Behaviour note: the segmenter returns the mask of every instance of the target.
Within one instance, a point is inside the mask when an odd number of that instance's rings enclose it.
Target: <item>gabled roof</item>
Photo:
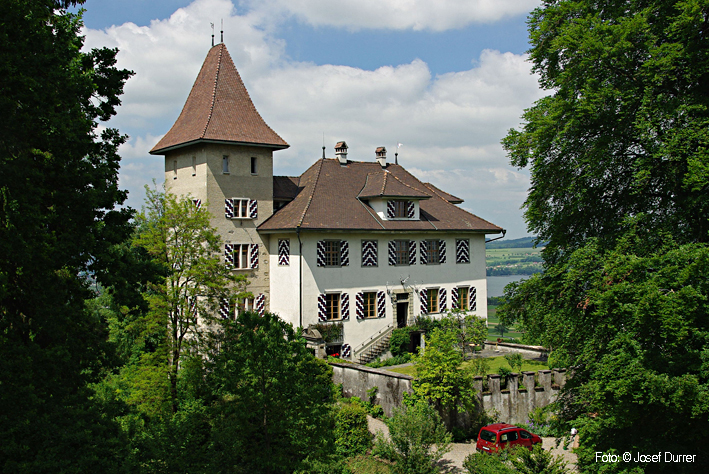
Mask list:
[[[430,183],[423,183],[427,188],[435,194],[453,204],[460,204],[464,202],[464,200],[441,190],[432,184]]]
[[[278,149],[288,148],[288,144],[267,125],[256,109],[230,56],[225,45],[221,43],[210,49],[179,117],[172,127],[150,152],[152,154],[163,154],[169,150],[201,142],[226,142],[257,145]]]
[[[358,162],[350,161],[343,167],[337,159],[320,159],[301,175],[296,185],[295,178],[286,178],[293,183],[289,187],[297,185],[298,192],[294,199],[259,226],[257,230],[265,232],[292,231],[299,227],[303,230],[394,231],[460,231],[467,232],[500,233],[503,229],[462,209],[433,193],[429,199],[419,201],[421,218],[417,220],[382,220],[360,195],[371,175],[381,175],[383,170],[378,162]],[[403,188],[426,194],[424,184],[399,165],[388,163],[386,169],[391,180]]]
[[[386,170],[382,170],[367,175],[365,185],[358,197],[363,199],[381,197],[390,197],[403,198],[405,197],[419,199],[429,199],[431,195],[404,183]]]

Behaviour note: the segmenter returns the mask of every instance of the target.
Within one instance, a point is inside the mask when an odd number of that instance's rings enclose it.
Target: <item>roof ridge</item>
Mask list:
[[[319,160],[320,165],[317,172],[310,194],[308,198],[308,201],[302,213],[298,223],[297,228],[301,226],[305,216],[312,202],[313,196],[318,183],[324,160]]]
[[[386,172],[386,170],[383,171],[384,175],[384,178],[382,183],[382,187],[380,193],[380,195],[384,195],[384,192],[386,188],[387,176],[389,173]],[[369,174],[368,175],[369,177]]]
[[[392,174],[392,177],[398,181],[398,182],[407,187],[419,192],[426,194],[425,192],[412,186],[408,185],[391,173],[388,174]],[[424,184],[419,180],[412,174],[407,171],[402,167],[401,166],[402,170],[403,170],[413,177],[418,181]]]
[[[209,114],[205,123],[205,125],[200,138],[204,138],[205,136],[213,115],[216,98],[217,86],[221,67],[223,47],[220,47],[219,49],[217,65],[212,92],[211,102],[209,110]]]
[[[429,183],[424,183],[422,182],[423,185],[437,196],[447,202],[452,203],[431,187],[427,185]]]

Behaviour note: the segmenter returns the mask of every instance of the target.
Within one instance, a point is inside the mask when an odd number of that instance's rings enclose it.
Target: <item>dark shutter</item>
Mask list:
[[[280,266],[285,266],[289,265],[290,243],[290,239],[278,239],[278,253],[279,251],[278,264]]]
[[[428,261],[428,248],[427,244],[425,240],[421,240],[419,244],[420,248],[420,263],[423,265],[427,265]]]
[[[258,294],[256,298],[255,299],[254,309],[259,315],[263,316],[265,311],[265,295],[263,294]]]
[[[440,257],[439,263],[442,263],[441,264],[446,262],[446,241],[444,240],[439,240],[439,259]]]
[[[389,200],[388,202],[387,200],[387,210],[386,214],[388,219],[394,218],[395,216],[395,203],[393,200]]]
[[[445,312],[447,309],[447,300],[446,289],[444,288],[440,288],[438,293],[439,301],[439,312]]]
[[[324,294],[319,294],[318,299],[318,317],[319,321],[325,322],[327,321],[326,306],[326,295]]]
[[[257,244],[251,244],[250,247],[250,268],[253,269],[257,269],[259,265],[259,245]]]
[[[415,218],[415,205],[413,201],[407,201],[407,217],[411,219]]]
[[[249,213],[249,217],[252,219],[257,219],[258,215],[258,207],[257,200],[249,200],[249,206],[248,204]]]
[[[409,245],[409,265],[415,265],[416,263],[416,242],[412,240],[408,241]]]
[[[420,314],[428,314],[427,289],[423,289],[419,291],[420,307]]]
[[[234,209],[233,200],[231,199],[225,199],[225,217],[230,219],[234,218]]]
[[[470,263],[469,239],[456,239],[456,263]]]
[[[349,248],[348,241],[344,240],[340,242],[340,265],[343,266],[348,266],[349,264]]]
[[[476,289],[475,287],[471,287],[469,291],[469,307],[471,311],[476,311]]]
[[[367,267],[372,266],[376,267],[378,265],[377,250],[377,240],[363,240],[362,243],[362,265]]]
[[[347,358],[351,357],[351,348],[350,344],[343,343],[342,346],[341,350],[341,354],[340,356],[344,358]]]
[[[234,244],[225,244],[224,247],[225,266],[230,269],[233,269],[235,264],[234,259]]]
[[[316,257],[318,267],[324,267],[325,265],[325,241],[322,240],[317,242],[317,259]]]
[[[378,318],[384,318],[386,315],[385,296],[385,292],[380,290],[377,294],[377,314]]]
[[[458,289],[459,288],[455,287],[451,289],[451,309],[459,309],[460,305],[459,304],[459,296]]]
[[[345,293],[340,294],[341,315],[341,319],[344,320],[349,320],[349,316],[350,312],[349,307],[349,294]]]
[[[356,295],[356,319],[360,320],[364,319],[364,301],[363,292],[358,292]]]
[[[388,251],[389,265],[396,265],[396,241],[393,241],[393,240],[388,242]]]

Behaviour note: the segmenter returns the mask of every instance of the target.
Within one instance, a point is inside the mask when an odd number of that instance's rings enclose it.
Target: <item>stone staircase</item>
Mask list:
[[[361,364],[365,364],[375,359],[385,352],[389,350],[389,342],[394,328],[394,324],[391,324],[364,342],[357,350],[356,348],[353,354],[353,359]]]

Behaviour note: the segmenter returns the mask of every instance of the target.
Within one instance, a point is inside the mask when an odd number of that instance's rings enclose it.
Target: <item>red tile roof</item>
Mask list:
[[[432,184],[430,183],[423,183],[427,188],[435,194],[444,199],[454,204],[459,204],[464,202],[464,200],[460,198],[445,192],[441,190]]]
[[[382,174],[383,170],[377,162],[350,162],[343,167],[337,159],[320,159],[301,175],[297,182],[298,191],[294,199],[259,226],[258,230],[264,232],[293,231],[299,226],[304,230],[401,231],[452,231],[500,233],[503,229],[460,208],[435,193],[428,199],[419,201],[421,218],[417,220],[382,220],[360,195],[365,187],[369,176]],[[412,189],[423,195],[428,188],[400,165],[389,163],[386,169],[388,173],[387,181],[397,182],[403,188]],[[293,183],[288,186],[292,189],[296,184],[296,178],[286,178]],[[280,188],[285,182],[285,178],[276,185]]]
[[[152,154],[163,154],[169,150],[203,141],[232,142],[265,146],[277,149],[288,148],[288,144],[267,125],[256,109],[225,46],[222,42],[210,49],[179,117],[167,134],[160,140],[150,152]]]
[[[431,193],[427,193],[413,187],[404,183],[390,172],[386,170],[373,173],[367,175],[365,184],[358,197],[364,199],[378,197],[397,197],[402,198],[407,197],[419,199],[427,199],[431,197]]]

